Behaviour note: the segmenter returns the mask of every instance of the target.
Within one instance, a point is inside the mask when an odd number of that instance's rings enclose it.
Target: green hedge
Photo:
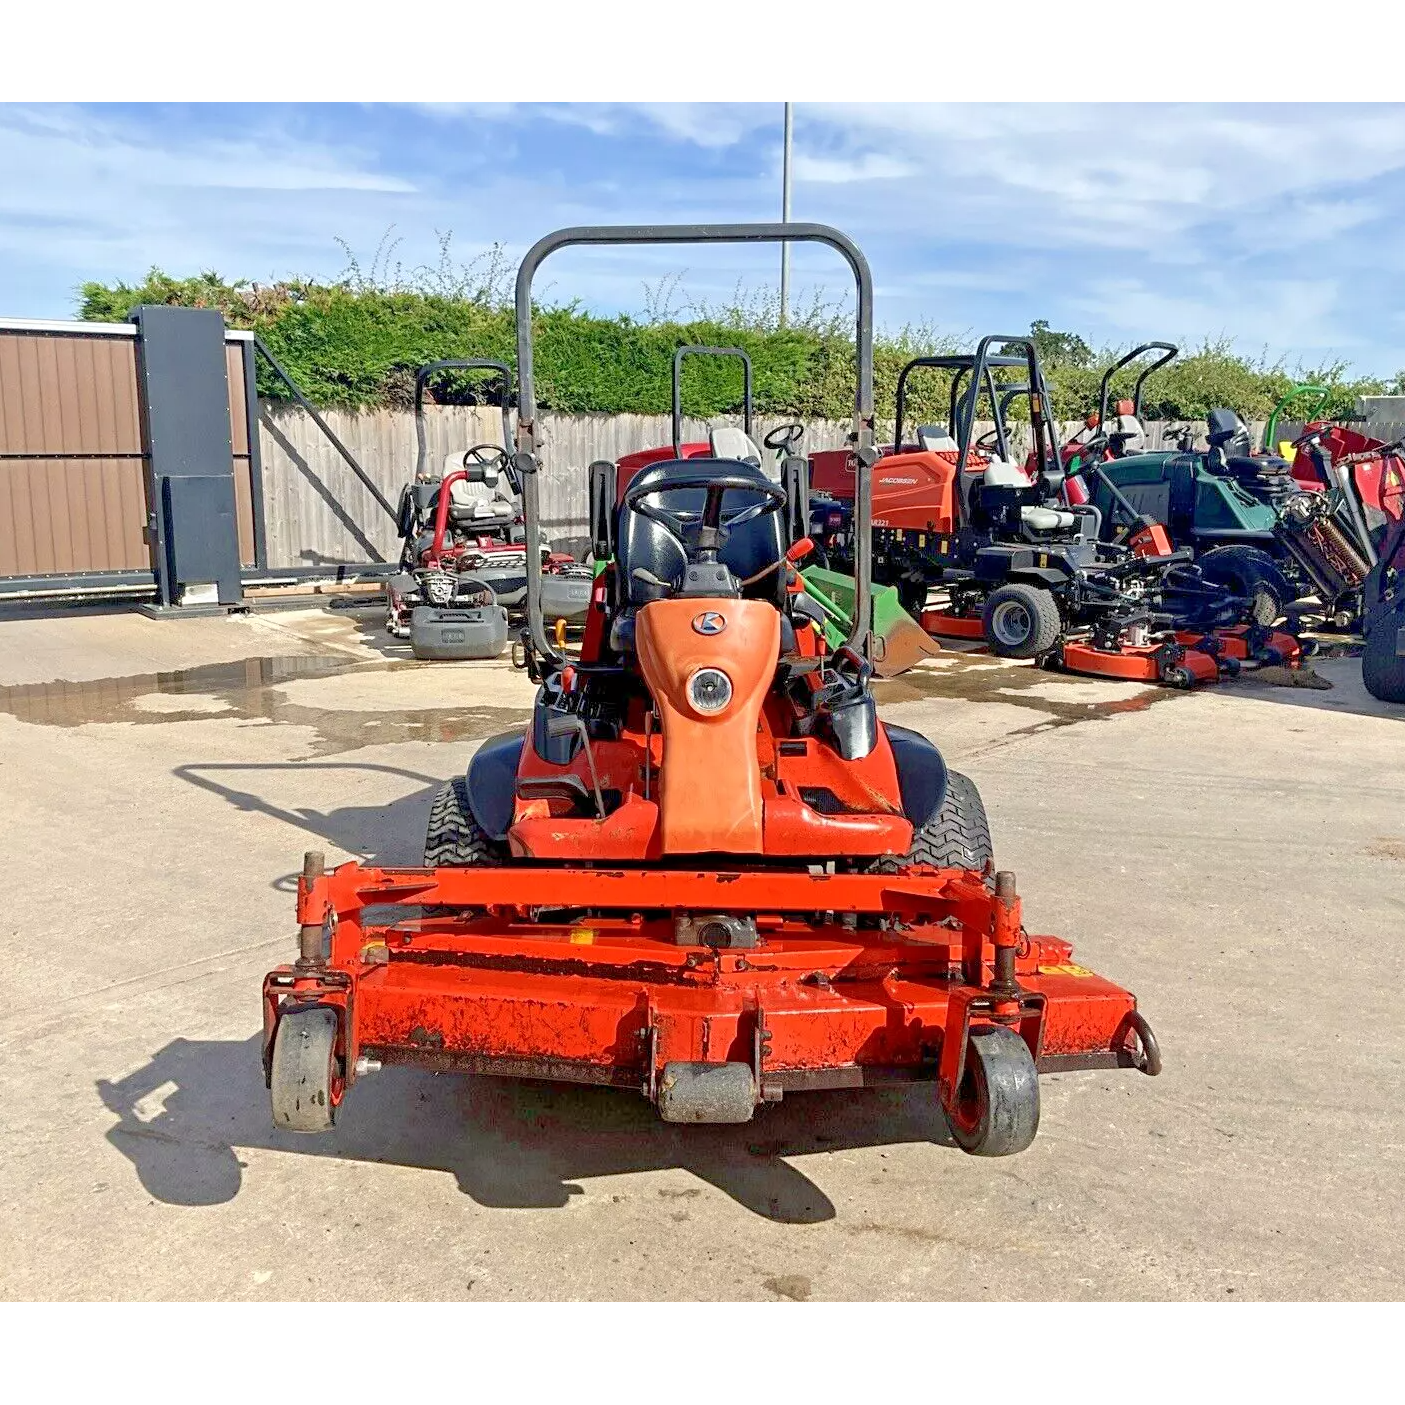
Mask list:
[[[139,285],[85,283],[80,292],[80,316],[90,320],[122,320],[137,303],[216,307],[231,326],[255,329],[315,404],[356,409],[410,404],[415,368],[431,360],[455,357],[488,357],[515,362],[511,309],[488,299],[349,283],[286,282],[265,286],[226,282],[213,273],[178,280],[154,268]],[[537,397],[542,407],[562,412],[668,413],[672,351],[685,343],[743,347],[753,360],[757,412],[842,419],[852,413],[853,349],[840,318],[784,330],[737,309],[687,322],[598,317],[568,306],[539,309],[536,328]],[[1296,378],[1333,386],[1332,412],[1346,412],[1357,394],[1399,393],[1402,383],[1347,378],[1345,364],[1295,369],[1237,355],[1229,344],[1206,342],[1147,383],[1147,416],[1198,420],[1218,404],[1234,408],[1247,419],[1263,419]],[[1058,417],[1071,420],[1096,407],[1098,381],[1117,349],[1095,351],[1078,337],[1034,324]],[[740,409],[741,370],[733,360],[692,358],[684,365],[684,411],[701,417]],[[880,417],[892,417],[897,372],[912,356],[954,349],[954,343],[926,331],[879,334],[876,347],[876,397]],[[910,402],[913,422],[946,418],[948,382],[940,372],[915,373]],[[478,392],[467,382],[439,389],[440,400],[471,401]],[[284,389],[270,377],[259,390],[271,400],[284,396]],[[1131,394],[1130,375],[1116,393]]]

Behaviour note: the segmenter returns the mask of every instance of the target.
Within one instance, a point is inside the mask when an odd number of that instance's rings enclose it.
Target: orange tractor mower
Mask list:
[[[299,957],[264,980],[264,1063],[276,1126],[301,1133],[328,1130],[354,1081],[385,1064],[614,1086],[639,1091],[672,1123],[745,1123],[760,1106],[801,1091],[930,1081],[959,1145],[972,1154],[1003,1155],[1027,1148],[1038,1129],[1040,1071],[1124,1066],[1159,1072],[1158,1046],[1132,994],[1076,964],[1068,942],[1028,930],[1013,872],[996,871],[981,797],[924,736],[878,720],[872,691],[869,554],[873,428],[872,282],[864,255],[844,234],[818,223],[565,229],[540,240],[523,259],[516,285],[520,417],[515,456],[530,541],[541,516],[531,317],[532,279],[548,254],[575,245],[816,241],[842,253],[857,280],[857,568],[853,633],[831,653],[794,567],[809,540],[788,541],[786,491],[744,460],[709,456],[661,460],[634,474],[613,515],[610,563],[598,576],[581,657],[568,662],[544,630],[540,560],[528,554],[529,667],[540,686],[529,728],[489,740],[435,799],[422,867],[391,869],[306,859],[298,893]]]

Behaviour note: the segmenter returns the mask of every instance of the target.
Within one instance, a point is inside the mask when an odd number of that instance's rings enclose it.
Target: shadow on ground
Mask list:
[[[549,1209],[567,1206],[586,1178],[679,1168],[714,1186],[757,1215],[780,1223],[815,1224],[835,1218],[835,1207],[821,1189],[785,1158],[801,1154],[915,1142],[953,1146],[931,1087],[795,1095],[759,1111],[754,1122],[741,1126],[673,1126],[662,1122],[642,1097],[626,1091],[388,1068],[358,1082],[344,1106],[337,1129],[323,1136],[298,1136],[272,1128],[257,1035],[241,1041],[173,1040],[130,1077],[96,1084],[101,1100],[120,1119],[106,1136],[131,1163],[148,1194],[168,1204],[196,1207],[226,1203],[239,1195],[247,1165],[238,1153],[246,1147],[451,1173],[462,1192],[484,1207]]]
[[[323,840],[376,866],[418,865],[423,861],[425,832],[431,803],[447,777],[433,777],[398,767],[380,764],[305,761],[292,763],[193,763],[175,768],[172,774],[192,785],[220,798],[243,813],[258,812]],[[270,772],[298,775],[323,771],[377,773],[421,783],[420,787],[396,799],[323,811],[308,807],[285,808],[243,787],[254,777]],[[274,887],[290,889],[295,886],[296,873],[275,883]]]

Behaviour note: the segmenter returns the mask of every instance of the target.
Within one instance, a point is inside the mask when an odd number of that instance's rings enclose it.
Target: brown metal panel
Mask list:
[[[23,433],[23,404],[19,370],[19,338],[13,335],[0,334],[0,453],[22,451]]]
[[[255,565],[255,546],[253,500],[251,481],[251,461],[248,455],[234,457],[233,474],[236,503],[236,519],[239,542],[240,563],[247,568]]]
[[[150,552],[145,541],[145,471],[141,459],[93,459],[79,460],[32,460],[0,462],[0,503],[8,497],[14,533],[0,533],[0,575],[54,574],[85,571],[143,569],[150,566]],[[77,518],[82,526],[76,531],[73,524]]]
[[[225,350],[227,379],[229,390],[232,453],[236,458],[250,455],[247,410],[247,389],[244,382],[243,342],[226,342]]]
[[[52,446],[52,452],[71,453],[82,452],[86,447],[78,390],[79,368],[75,337],[55,337],[48,339],[57,379],[56,396],[56,412],[59,436],[58,443]],[[109,446],[101,446],[107,452],[113,452]]]

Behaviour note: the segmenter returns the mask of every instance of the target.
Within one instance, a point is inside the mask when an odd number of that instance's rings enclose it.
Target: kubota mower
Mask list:
[[[506,611],[520,609],[526,598],[527,538],[520,508],[520,489],[507,447],[485,443],[448,456],[440,473],[430,472],[424,405],[429,380],[446,373],[489,369],[501,383],[503,445],[511,445],[509,406],[512,383],[508,366],[492,360],[443,360],[419,368],[413,396],[418,455],[414,480],[402,489],[397,523],[403,542],[400,574],[387,582],[388,633],[410,640],[417,658],[494,658],[505,648],[508,632]],[[551,552],[543,532],[538,543],[544,562],[544,607],[550,619],[582,620],[589,600],[591,571],[564,553]]]
[[[1203,578],[1189,563],[1191,552],[1173,552],[1161,528],[1111,492],[1121,540],[1103,541],[1101,509],[1064,500],[1065,471],[1034,342],[1028,337],[985,337],[974,354],[916,358],[898,377],[894,450],[878,460],[874,488],[875,572],[877,579],[945,588],[950,603],[922,614],[923,627],[942,637],[984,640],[996,654],[1082,672],[1182,686],[1213,681],[1246,659],[1280,662],[1296,642],[1238,628],[1247,605],[1239,595]],[[812,534],[819,534],[832,555],[844,551],[845,500],[853,497],[852,455],[836,451],[812,456]],[[949,425],[920,427],[911,446],[903,438],[908,378],[920,366],[952,371]],[[1027,399],[1037,472],[1016,463],[1006,414],[1015,395]],[[977,410],[983,396],[989,405],[994,427],[976,439]],[[1001,371],[1019,371],[1016,381],[999,379]]]
[[[485,743],[433,804],[423,868],[389,869],[348,863],[329,873],[309,854],[299,887],[300,958],[266,977],[264,1057],[276,1126],[302,1132],[327,1130],[354,1081],[384,1063],[635,1088],[670,1122],[746,1122],[758,1106],[799,1091],[930,1080],[960,1146],[979,1155],[1011,1154],[1028,1146],[1038,1128],[1040,1070],[1125,1066],[1159,1072],[1157,1044],[1132,995],[1074,963],[1069,943],[1028,930],[1012,872],[995,870],[981,799],[924,736],[879,721],[870,687],[872,635],[868,580],[873,444],[872,284],[864,256],[846,236],[824,225],[793,224],[564,229],[539,241],[522,260],[516,286],[520,410],[516,458],[530,538],[540,521],[531,313],[533,275],[549,253],[572,245],[813,240],[839,250],[857,278],[856,597],[851,637],[829,653],[793,566],[807,543],[788,541],[785,492],[752,463],[716,456],[660,460],[634,476],[613,512],[593,526],[602,560],[580,659],[567,662],[543,624],[540,561],[529,558],[530,665],[541,685],[529,727]]]

